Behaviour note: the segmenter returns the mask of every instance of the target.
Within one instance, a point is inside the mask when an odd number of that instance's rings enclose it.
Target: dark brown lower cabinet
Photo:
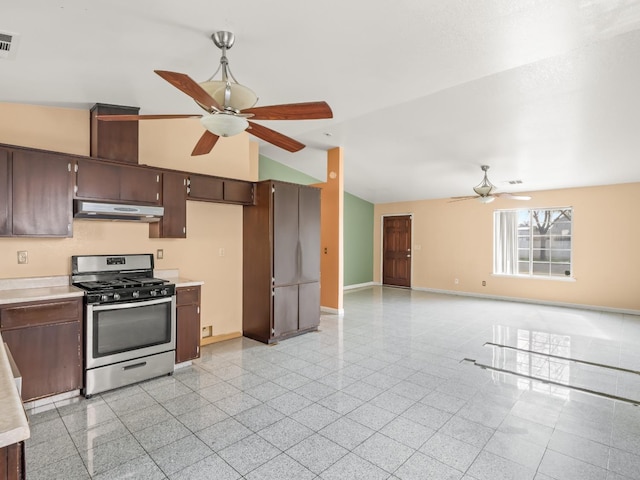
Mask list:
[[[20,442],[15,444],[9,445],[0,449],[0,480],[22,480],[26,478],[24,448],[24,442]]]
[[[23,379],[22,392],[23,402],[79,389],[83,387],[82,362],[82,298],[77,298],[4,305],[0,310],[0,328],[3,340],[7,343]]]
[[[176,293],[176,363],[188,361],[200,357],[200,304],[201,286],[190,286],[188,287],[177,287]]]

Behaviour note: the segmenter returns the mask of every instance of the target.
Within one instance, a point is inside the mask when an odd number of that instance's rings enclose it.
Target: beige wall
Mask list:
[[[640,183],[598,187],[534,192],[532,201],[524,202],[500,198],[490,204],[482,204],[474,200],[455,202],[444,200],[419,201],[376,205],[374,211],[374,278],[378,283],[381,278],[381,217],[386,214],[413,213],[413,246],[412,287],[518,298],[629,310],[640,310],[640,218],[635,212],[635,207],[640,204]],[[576,281],[500,277],[492,275],[493,255],[493,211],[497,209],[559,207],[572,206],[574,211],[573,230],[573,273]],[[455,278],[460,279],[458,284],[453,283]]]
[[[148,225],[127,222],[73,221],[74,238],[59,239],[15,238],[0,238],[0,279],[63,275],[70,275],[70,256],[76,254],[153,253],[160,248],[164,249],[164,260],[156,260],[156,269],[179,269],[181,276],[204,281],[202,293],[202,326],[211,326],[214,335],[238,332],[242,331],[242,206],[188,201],[187,206],[187,239],[148,239]],[[140,121],[140,163],[168,168],[249,180],[257,180],[258,150],[246,134],[220,140],[211,154],[199,157],[191,157],[190,152],[203,130],[197,120],[175,121]],[[0,103],[0,143],[19,145],[83,155],[89,154],[89,111]],[[17,265],[17,250],[28,250],[29,264]],[[224,249],[224,256],[219,256],[220,248]]]

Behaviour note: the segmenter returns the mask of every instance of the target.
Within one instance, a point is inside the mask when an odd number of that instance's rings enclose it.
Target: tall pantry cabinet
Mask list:
[[[318,329],[320,310],[320,188],[312,187],[271,180],[257,182],[254,206],[244,206],[243,223],[243,335],[265,343],[269,343]]]

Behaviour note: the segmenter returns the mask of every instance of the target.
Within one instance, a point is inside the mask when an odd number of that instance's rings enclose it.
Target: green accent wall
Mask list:
[[[374,208],[373,204],[344,191],[343,236],[344,262],[344,286],[373,282],[373,226]],[[259,180],[273,179],[306,185],[325,182],[279,163],[264,156],[259,155]]]

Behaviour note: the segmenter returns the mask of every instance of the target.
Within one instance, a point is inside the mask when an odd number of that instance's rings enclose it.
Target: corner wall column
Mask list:
[[[315,185],[322,188],[321,205],[321,308],[326,311],[343,314],[343,216],[344,200],[343,177],[343,154],[341,146],[327,151],[327,179],[326,183]]]

